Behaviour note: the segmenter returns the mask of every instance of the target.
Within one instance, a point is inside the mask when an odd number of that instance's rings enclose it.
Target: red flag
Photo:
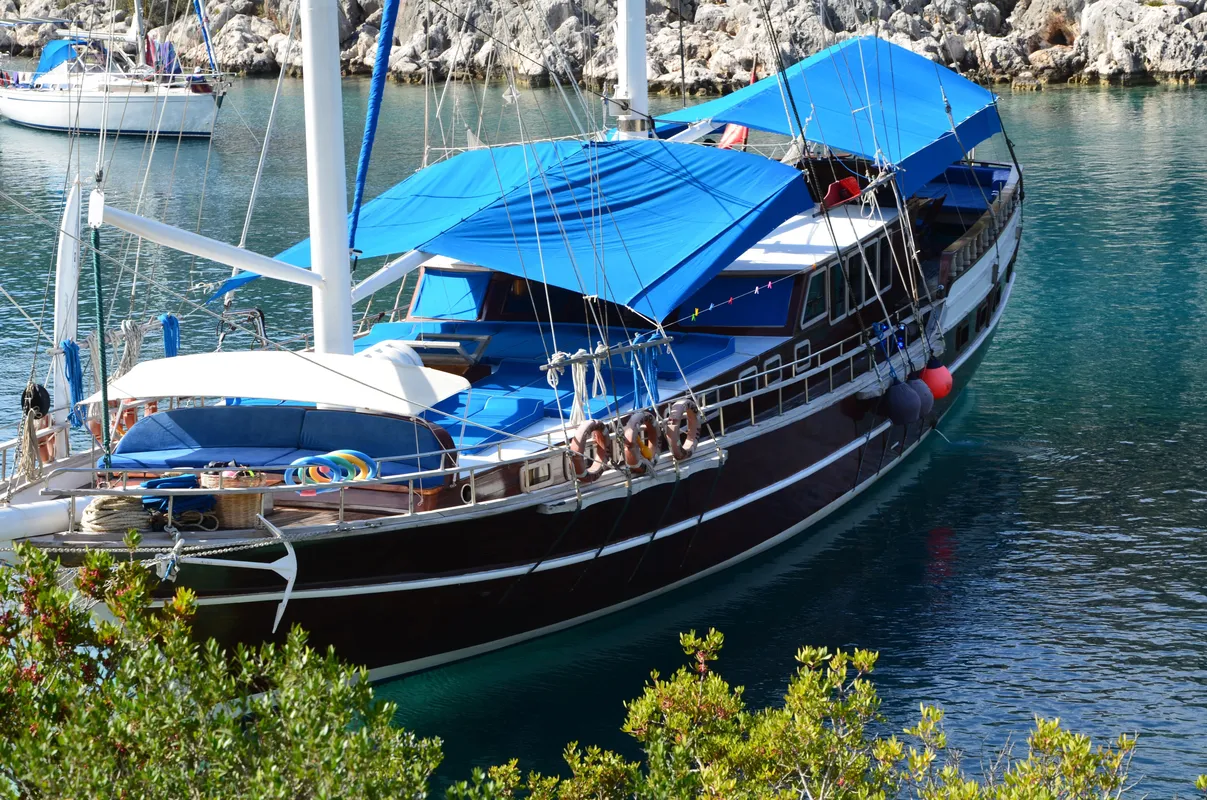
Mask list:
[[[723,132],[720,143],[716,146],[720,149],[730,149],[739,148],[745,152],[749,134],[748,127],[732,124],[728,124]],[[752,66],[750,81],[751,86],[757,81],[757,63]]]

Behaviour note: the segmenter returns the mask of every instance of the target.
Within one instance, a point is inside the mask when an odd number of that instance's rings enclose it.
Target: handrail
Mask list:
[[[806,363],[818,360],[818,366],[753,392],[739,394],[732,398],[714,403],[702,405],[701,410],[711,410],[736,403],[770,391],[772,386],[790,386],[819,374],[866,351],[868,347],[861,332],[801,358],[784,364],[736,379],[727,383],[708,387],[697,392],[704,395],[715,392],[719,395],[726,389],[737,387],[752,380],[757,380],[775,373],[780,373]],[[917,318],[933,310],[934,305],[928,305],[919,309],[919,315],[914,315],[910,309],[900,309],[894,324],[906,324],[916,321],[921,324],[922,320]],[[825,361],[821,360],[824,355],[838,349],[836,356]],[[858,344],[853,349],[847,350],[841,349],[850,344]]]
[[[1017,171],[1012,170],[1010,181],[1002,188],[986,210],[962,235],[943,250],[940,256],[939,282],[945,286],[977,262],[997,241],[1021,199],[1018,190]]]
[[[20,445],[22,437],[18,436],[0,443],[0,481],[6,481],[10,479],[9,470],[10,464],[9,453],[16,450]],[[37,430],[35,434],[37,440],[40,444],[46,439],[57,432],[70,430],[70,423],[54,423],[48,426]]]

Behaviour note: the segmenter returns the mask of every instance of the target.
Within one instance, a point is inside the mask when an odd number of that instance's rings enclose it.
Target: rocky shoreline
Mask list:
[[[986,83],[1010,83],[1020,89],[1065,84],[1207,83],[1207,0],[887,0],[818,0],[804,4],[780,0],[648,0],[649,79],[652,92],[678,93],[683,83],[692,95],[725,93],[748,83],[753,68],[761,75],[773,69],[774,38],[788,63],[851,35],[880,35]],[[421,82],[429,70],[437,81],[453,73],[479,77],[510,72],[522,85],[547,85],[551,74],[569,75],[603,91],[615,84],[615,4],[601,0],[403,0],[389,62],[390,75],[400,82]],[[223,71],[247,75],[301,72],[300,33],[286,53],[294,0],[209,0],[207,8],[216,56]],[[382,0],[340,0],[341,61],[345,75],[369,74],[374,66]],[[72,18],[97,30],[126,30],[128,12],[109,12],[106,0],[81,0],[60,7],[61,0],[0,0],[0,17]],[[205,64],[205,51],[196,17],[191,14],[152,31],[155,38],[172,40],[187,65]],[[0,28],[0,52],[32,56],[54,35],[53,25]],[[680,38],[686,69],[680,71]]]

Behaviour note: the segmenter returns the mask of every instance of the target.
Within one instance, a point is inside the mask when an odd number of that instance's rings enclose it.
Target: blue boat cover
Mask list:
[[[43,48],[34,75],[35,80],[65,62],[72,60],[75,56],[74,46],[78,44],[86,44],[88,40],[77,38],[57,39],[49,41]]]
[[[812,207],[813,202],[798,170],[757,155],[656,140],[630,140],[610,142],[544,142],[468,151],[420,171],[363,207],[356,244],[365,258],[421,250],[625,305],[659,320],[736,257],[784,221]],[[277,256],[281,261],[309,267],[308,239]]]
[[[806,139],[895,168],[901,191],[908,197],[977,144],[1001,130],[994,94],[948,69],[902,47],[872,36],[848,39],[795,64],[780,74],[773,75],[721,98],[658,116],[658,123],[731,123],[789,136],[799,135],[803,126]],[[784,80],[797,112],[785,103]],[[950,103],[950,120],[945,102]]]

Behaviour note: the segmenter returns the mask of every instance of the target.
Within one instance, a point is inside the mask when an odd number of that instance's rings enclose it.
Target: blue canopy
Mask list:
[[[965,155],[964,151],[1001,130],[993,93],[914,52],[876,37],[850,38],[773,75],[721,98],[658,116],[659,123],[694,123],[709,120],[718,124],[731,123],[790,136],[799,135],[803,126],[806,139],[896,168],[900,190],[908,196]],[[794,101],[798,118],[788,100]],[[950,120],[945,102],[950,103]]]
[[[52,40],[43,47],[33,79],[39,78],[61,64],[75,58],[74,46],[78,44],[87,44],[87,40],[76,38],[60,39]]]
[[[798,170],[757,155],[653,139],[609,142],[545,142],[468,151],[420,171],[363,207],[356,243],[364,258],[422,250],[625,305],[660,320],[722,268],[785,220],[812,207],[813,201]],[[308,239],[277,256],[281,261],[309,267]],[[218,294],[233,288],[229,281]]]

